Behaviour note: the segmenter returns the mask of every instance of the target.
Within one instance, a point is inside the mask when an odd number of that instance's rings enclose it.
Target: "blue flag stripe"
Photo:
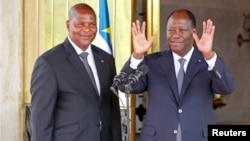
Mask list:
[[[110,31],[109,14],[107,0],[99,0],[99,20],[100,18],[99,25],[99,33],[102,37],[107,43],[109,45],[109,49],[110,49],[112,55],[113,50],[112,52],[112,46],[110,38]]]

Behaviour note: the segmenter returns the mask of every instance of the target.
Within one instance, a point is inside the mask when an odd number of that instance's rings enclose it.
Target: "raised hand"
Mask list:
[[[141,26],[140,25],[140,21],[138,20],[135,21],[137,22],[133,22],[132,25],[132,33],[133,49],[134,49],[133,52],[133,56],[138,59],[141,59],[144,55],[144,53],[148,51],[148,50],[151,46],[156,37],[155,35],[152,35],[149,40],[147,40],[145,34],[146,22],[143,22]]]
[[[212,58],[214,54],[212,49],[214,36],[215,30],[215,25],[213,25],[213,23],[209,18],[207,21],[203,21],[203,31],[202,35],[200,39],[199,38],[196,32],[194,34],[193,32],[193,37],[196,43],[197,47],[200,52],[202,52],[203,56],[208,60]]]

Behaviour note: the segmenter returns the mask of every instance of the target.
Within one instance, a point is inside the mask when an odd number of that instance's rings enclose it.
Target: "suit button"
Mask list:
[[[172,133],[177,134],[177,130],[173,130],[175,131]]]
[[[100,120],[98,124],[97,122],[97,126],[100,130],[101,132],[102,126],[102,122]]]
[[[183,112],[181,108],[180,110],[179,108],[178,113],[182,113]]]

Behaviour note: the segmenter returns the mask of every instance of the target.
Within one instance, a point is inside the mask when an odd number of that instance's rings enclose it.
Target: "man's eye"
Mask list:
[[[91,27],[95,27],[97,25],[94,23],[89,25],[93,26]]]
[[[186,32],[188,30],[186,29],[180,29],[180,32]]]
[[[77,23],[76,26],[77,27],[81,27],[84,26],[80,23]]]

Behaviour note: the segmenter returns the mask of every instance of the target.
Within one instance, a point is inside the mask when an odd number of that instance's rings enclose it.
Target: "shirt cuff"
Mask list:
[[[208,70],[210,71],[214,68],[217,57],[217,55],[214,51],[214,55],[211,59],[207,60],[205,59],[208,65]]]
[[[134,55],[131,55],[130,60],[130,67],[133,69],[137,69],[138,65],[141,63],[144,58],[144,57],[141,59],[137,59],[132,56]]]

